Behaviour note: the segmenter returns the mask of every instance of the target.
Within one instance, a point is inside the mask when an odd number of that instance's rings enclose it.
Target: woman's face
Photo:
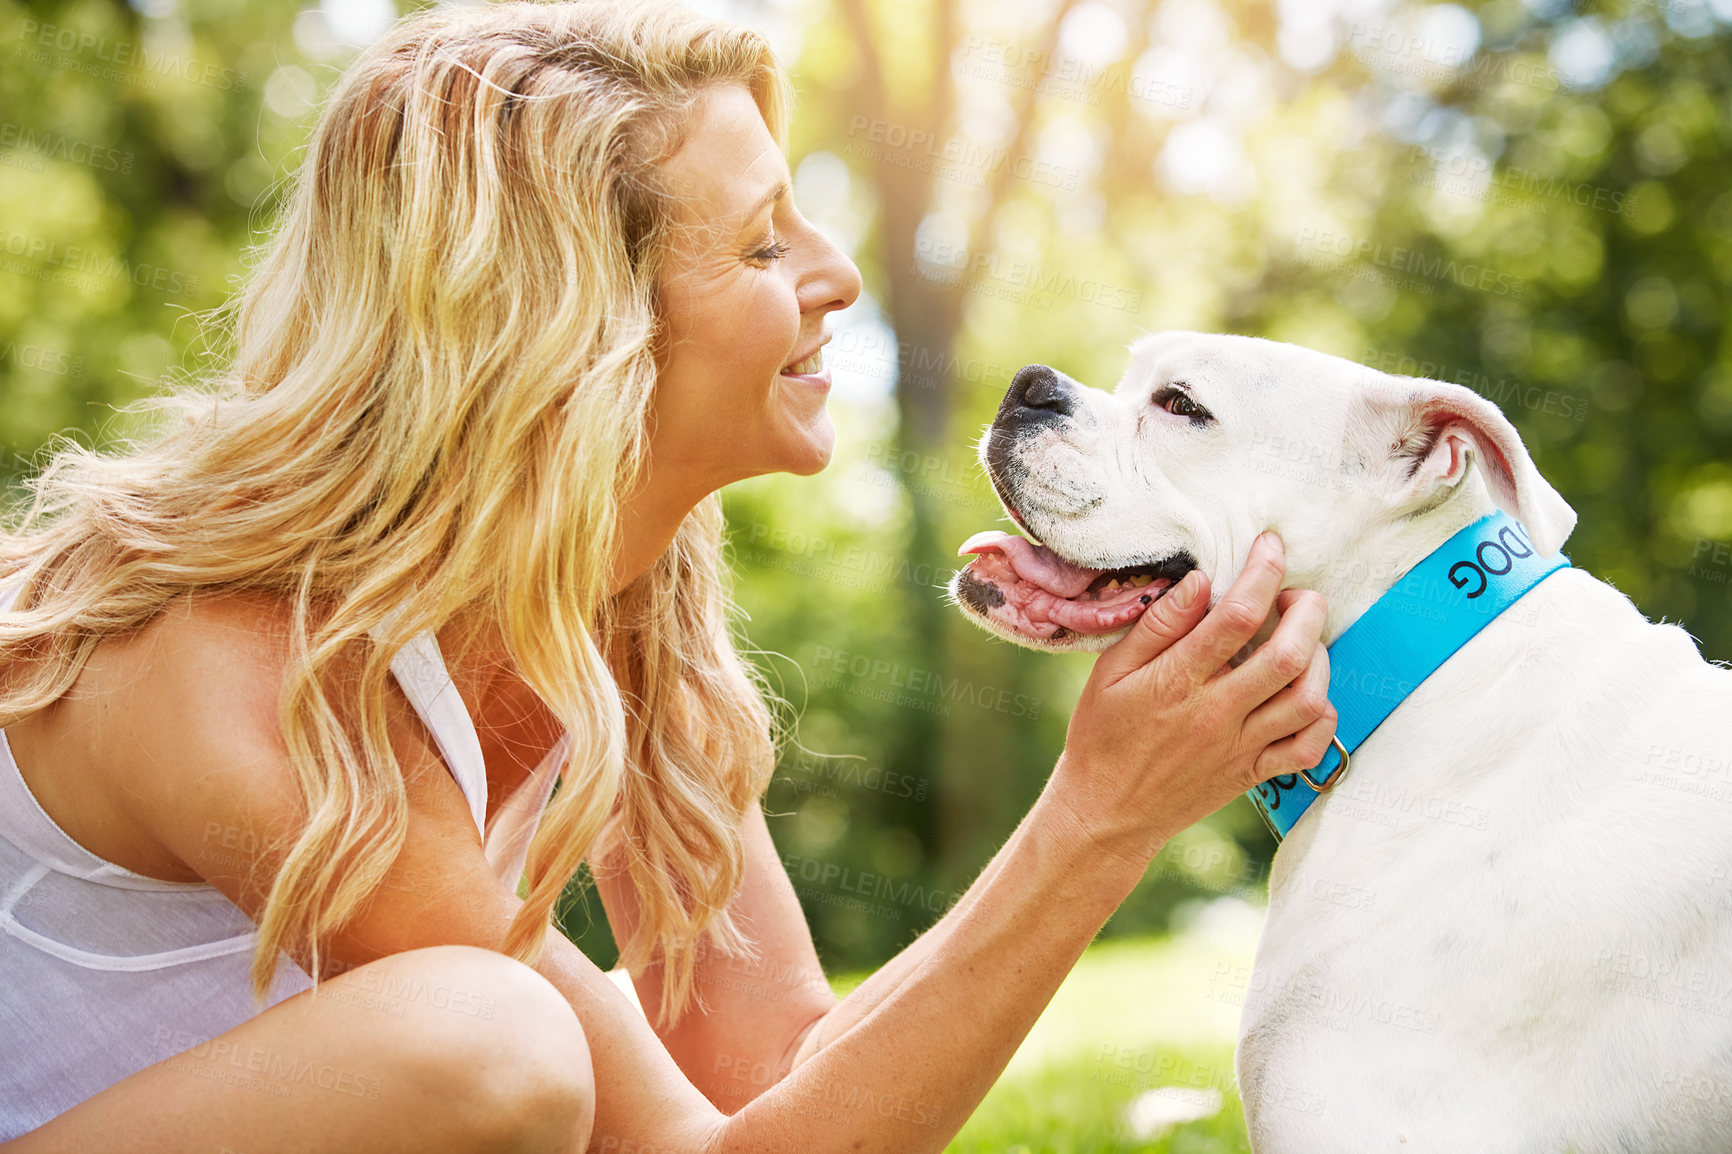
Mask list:
[[[824,328],[825,314],[853,303],[862,288],[857,267],[795,210],[787,165],[747,88],[728,83],[711,89],[696,106],[686,142],[663,166],[663,176],[679,204],[658,287],[666,338],[660,353],[650,446],[651,484],[701,496],[735,480],[777,471],[811,475],[830,459],[835,435],[825,405],[831,381],[818,349],[829,337]]]

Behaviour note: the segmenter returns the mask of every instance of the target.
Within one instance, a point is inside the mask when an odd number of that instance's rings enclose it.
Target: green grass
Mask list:
[[[1189,931],[1165,938],[1113,940],[1091,947],[1062,986],[1000,1079],[948,1149],[953,1154],[1087,1154],[1127,1152],[1173,1154],[1244,1154],[1249,1150],[1232,1070],[1243,976],[1249,973],[1261,911],[1230,900],[1213,906]],[[1178,1125],[1162,1135],[1139,1140],[1122,1121],[1126,1107],[1144,1090],[1176,1086],[1194,1095],[1214,1088],[1223,1098],[1221,1110],[1212,1117]],[[848,988],[858,979],[837,981],[838,988]]]

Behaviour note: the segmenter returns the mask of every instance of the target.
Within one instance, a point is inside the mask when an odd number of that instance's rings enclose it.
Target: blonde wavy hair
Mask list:
[[[185,591],[263,591],[286,599],[291,656],[278,718],[305,804],[305,822],[268,887],[249,977],[256,999],[267,995],[280,948],[320,975],[324,945],[378,890],[405,839],[408,816],[403,775],[387,739],[384,687],[390,660],[410,639],[455,617],[496,623],[514,668],[571,733],[559,786],[527,851],[527,897],[501,948],[527,963],[539,957],[558,897],[586,859],[626,871],[641,905],[640,931],[621,946],[628,967],[662,962],[664,1020],[685,1011],[700,949],[750,950],[726,909],[744,871],[739,821],[766,788],[776,753],[765,689],[735,650],[718,498],[713,494],[685,519],[669,549],[624,591],[608,595],[622,502],[643,475],[657,362],[659,257],[678,214],[657,168],[680,147],[694,102],[713,84],[744,84],[784,148],[791,88],[762,36],[657,0],[586,0],[430,10],[404,19],[348,67],[324,106],[273,231],[239,295],[220,310],[231,354],[220,368],[129,406],[162,424],[106,453],[60,444],[0,534],[0,579],[24,575],[14,610],[0,615],[0,664],[13,671],[0,697],[0,727],[44,708],[66,692],[100,639],[141,628]]]

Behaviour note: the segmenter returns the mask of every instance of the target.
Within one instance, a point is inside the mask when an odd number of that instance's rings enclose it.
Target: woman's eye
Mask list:
[[[771,263],[786,256],[790,250],[790,246],[786,242],[776,239],[756,250],[751,255],[751,259],[767,263]]]

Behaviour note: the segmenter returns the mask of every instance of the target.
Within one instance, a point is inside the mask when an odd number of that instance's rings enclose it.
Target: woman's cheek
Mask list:
[[[780,277],[775,277],[759,303],[760,332],[763,343],[762,356],[767,360],[774,359],[773,372],[778,372],[794,353],[799,334],[801,317],[797,296],[792,285]]]

